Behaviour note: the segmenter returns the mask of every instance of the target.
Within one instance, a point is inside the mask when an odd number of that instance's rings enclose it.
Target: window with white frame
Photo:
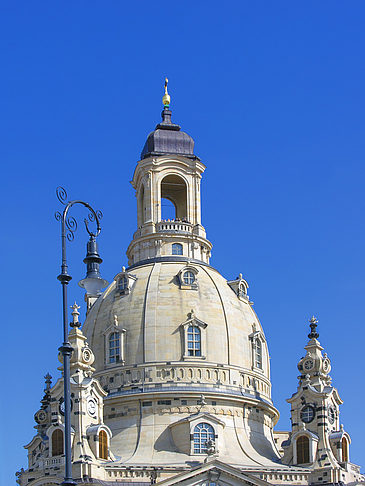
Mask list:
[[[202,454],[207,453],[208,441],[213,441],[214,443],[215,437],[215,433],[214,429],[210,424],[206,423],[200,423],[195,426],[193,434],[193,438],[194,448],[193,447],[194,454]]]
[[[206,342],[207,338],[206,333],[207,324],[198,319],[195,315],[193,309],[188,315],[188,319],[179,326],[182,334],[182,359],[187,360],[204,360],[206,356]]]
[[[188,356],[201,356],[201,333],[200,328],[194,325],[190,325],[187,330],[187,338],[188,352]]]
[[[173,243],[172,246],[172,255],[183,255],[183,245],[179,243]]]
[[[128,280],[126,276],[122,276],[119,280],[118,284],[118,288],[120,291],[124,291],[128,289]]]
[[[193,272],[191,271],[185,271],[183,275],[183,281],[185,285],[191,285],[193,284],[195,280],[195,276]]]
[[[198,268],[197,268],[192,265],[187,265],[180,270],[177,276],[179,281],[180,287],[180,289],[185,290],[197,290],[198,288],[197,276],[199,271]]]
[[[109,336],[108,341],[109,349],[108,347],[109,353],[109,363],[116,363],[120,361],[121,356],[120,333],[118,332],[112,332]]]
[[[256,337],[254,340],[254,344],[253,348],[254,354],[254,366],[257,368],[262,369],[262,345],[261,341],[259,337]]]

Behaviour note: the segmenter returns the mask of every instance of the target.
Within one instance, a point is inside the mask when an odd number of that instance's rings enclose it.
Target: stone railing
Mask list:
[[[183,232],[188,233],[192,233],[193,225],[190,223],[179,221],[162,221],[156,224],[156,232],[170,232],[179,233]]]
[[[104,370],[100,378],[100,382],[103,387],[111,393],[119,391],[123,389],[124,391],[138,387],[148,388],[158,386],[156,385],[169,386],[184,387],[188,384],[191,386],[213,386],[226,387],[234,389],[239,393],[246,392],[250,394],[258,394],[264,398],[270,399],[271,391],[270,382],[256,373],[246,370],[235,370],[221,366],[217,367],[211,366],[204,366],[196,364],[190,365],[180,363],[170,364],[161,364],[155,365],[130,367],[128,366],[121,366],[116,369]]]
[[[64,464],[65,462],[65,458],[63,457],[51,457],[53,458],[46,459],[44,462],[44,466],[46,467],[59,466]]]

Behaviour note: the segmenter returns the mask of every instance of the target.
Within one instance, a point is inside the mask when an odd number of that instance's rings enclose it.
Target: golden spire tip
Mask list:
[[[169,78],[165,77],[165,83],[164,85],[165,93],[162,99],[163,103],[164,106],[168,108],[170,104],[171,98],[169,94],[168,93],[168,79]]]

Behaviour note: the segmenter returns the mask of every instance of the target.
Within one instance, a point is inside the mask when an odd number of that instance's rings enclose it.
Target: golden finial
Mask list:
[[[165,107],[169,107],[171,99],[169,94],[168,93],[168,87],[167,89],[168,83],[168,79],[166,76],[165,80],[164,89],[165,89],[165,93],[162,99],[163,103],[163,104]]]

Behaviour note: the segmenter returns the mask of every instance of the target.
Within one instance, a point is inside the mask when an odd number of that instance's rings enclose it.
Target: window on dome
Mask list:
[[[195,426],[193,435],[194,447],[194,454],[202,454],[207,453],[208,441],[215,441],[215,433],[214,429],[210,424],[206,423],[200,423]]]
[[[105,431],[103,430],[101,430],[99,434],[99,458],[104,459],[108,459],[108,448],[107,435]]]
[[[63,431],[59,429],[57,429],[53,432],[52,437],[52,456],[56,456],[61,455],[64,453],[64,448]]]
[[[120,278],[119,281],[118,287],[120,291],[123,291],[127,289],[128,287],[128,281],[127,277],[124,276]]]
[[[188,285],[192,285],[193,284],[195,280],[195,276],[193,272],[189,271],[187,271],[183,274],[183,278],[184,284]]]
[[[257,337],[254,341],[254,365],[257,369],[258,368],[262,369],[262,344],[260,339],[258,338]]]
[[[172,243],[172,255],[183,255],[183,248],[182,244],[178,243],[174,243],[173,245]]]
[[[244,297],[247,295],[247,291],[245,285],[241,284],[239,287],[239,291],[238,295]]]
[[[297,452],[297,464],[305,464],[310,462],[309,445],[310,447],[309,439],[307,436],[303,435],[299,437],[298,438],[296,442]]]
[[[201,356],[201,333],[200,329],[196,326],[192,325],[188,327],[187,334],[188,356]]]
[[[120,334],[117,332],[112,332],[109,337],[109,363],[116,363],[121,360],[120,359]]]

